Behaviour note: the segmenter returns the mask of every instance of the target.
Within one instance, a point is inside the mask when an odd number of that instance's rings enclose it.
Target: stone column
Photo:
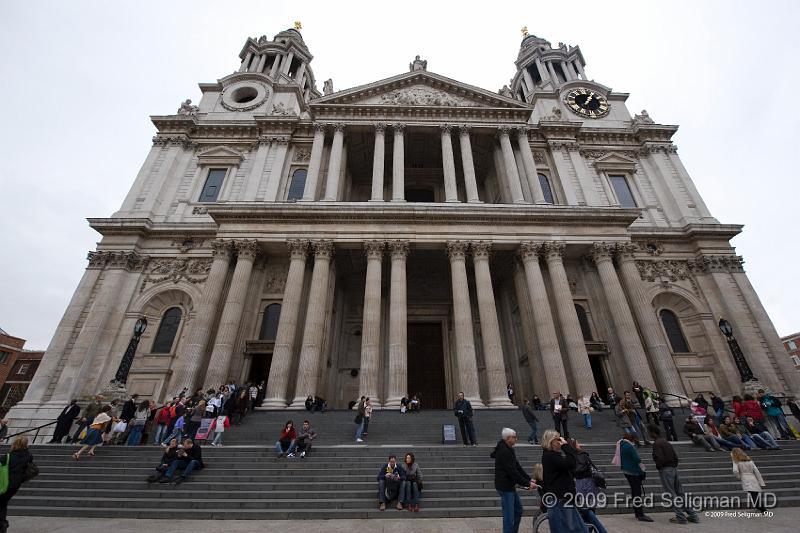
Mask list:
[[[385,249],[385,243],[380,241],[369,241],[363,244],[367,258],[367,267],[364,298],[361,353],[361,361],[359,379],[359,393],[373,399],[376,406],[380,405],[378,385],[380,355],[381,303],[381,274],[383,253]]]
[[[278,73],[281,61],[282,55],[278,54],[277,54],[274,59],[269,75],[272,79],[275,79]]]
[[[474,341],[474,332],[465,260],[468,243],[460,241],[448,241],[446,245],[450,261],[453,298],[453,307],[456,354],[458,365],[458,373],[460,380],[460,389],[468,400],[472,403],[473,407],[484,406],[480,396],[477,364]]]
[[[593,245],[592,255],[596,264],[618,339],[621,344],[626,366],[632,379],[647,387],[655,388],[656,384],[652,374],[632,315],[613,264],[612,255],[615,248],[613,244],[600,242]]]
[[[240,66],[239,72],[243,72],[247,71],[248,66],[252,58],[252,52],[247,52],[245,58],[242,62]]]
[[[344,124],[336,124],[334,127],[334,135],[331,149],[331,153],[328,166],[327,179],[324,201],[338,201],[338,196],[339,180],[341,172],[341,168],[343,144],[344,132],[345,127]]]
[[[303,62],[298,69],[294,77],[294,81],[302,90],[304,79],[306,68],[306,64],[307,63]]]
[[[559,347],[551,310],[539,262],[539,253],[542,247],[542,243],[528,241],[521,243],[519,253],[525,272],[538,344],[544,367],[547,385],[550,393],[557,391],[564,393],[569,390],[564,364]]]
[[[256,68],[256,72],[262,72],[264,68],[265,63],[267,56],[267,54],[261,54],[260,56],[259,54],[259,59],[258,64]]]
[[[451,126],[446,124],[440,125],[441,131],[441,138],[445,195],[445,202],[458,202],[455,167],[451,135]]]
[[[489,257],[491,249],[491,243],[483,241],[471,243],[475,274],[477,296],[487,380],[489,395],[488,407],[512,406],[506,390],[506,375],[500,330],[489,265]]]
[[[535,87],[535,82],[527,68],[523,68],[523,77],[525,82],[524,85],[527,88],[526,95],[534,91]]]
[[[88,252],[89,265],[85,271],[77,288],[74,293],[44,354],[41,363],[37,369],[25,393],[23,403],[41,403],[52,381],[58,378],[56,374],[59,362],[66,356],[65,352],[70,339],[79,322],[80,316],[88,303],[93,289],[96,284],[105,261],[105,255],[101,252]]]
[[[639,325],[658,380],[657,387],[658,391],[685,397],[686,393],[683,386],[670,349],[651,302],[647,300],[638,269],[635,263],[634,253],[636,248],[632,243],[626,243],[618,246],[618,257],[621,276]]]
[[[560,81],[554,69],[552,62],[548,61],[546,64],[548,69],[548,71],[553,82],[554,87],[559,85]]]
[[[312,241],[314,254],[314,264],[308,301],[295,393],[295,397],[291,405],[302,409],[307,396],[320,393],[317,389],[320,375],[322,343],[325,326],[325,320],[330,270],[330,265],[333,255],[334,247],[332,241]]]
[[[286,158],[288,150],[289,136],[281,136],[274,139],[273,145],[275,152],[273,162],[270,171],[264,197],[267,202],[276,202],[279,188],[284,175],[284,167],[286,162]]]
[[[460,146],[467,198],[467,202],[472,203],[480,203],[474,167],[470,137],[470,126],[466,125],[459,126]]]
[[[528,135],[527,128],[523,127],[516,128],[518,146],[521,154],[526,175],[530,190],[534,198],[534,203],[538,204],[542,204],[546,203],[539,179],[535,161],[528,140]]]
[[[204,387],[218,387],[232,377],[228,375],[237,335],[240,326],[245,300],[249,287],[253,264],[258,252],[258,242],[254,240],[233,241],[237,254],[237,261],[221,317],[218,325],[216,337],[205,378]]]
[[[371,201],[384,201],[384,167],[385,145],[385,124],[381,123],[377,123],[375,127],[375,144],[373,158],[372,189]]]
[[[268,408],[281,408],[286,407],[288,400],[287,395],[289,374],[291,370],[296,338],[298,316],[300,309],[305,273],[308,243],[300,240],[291,240],[286,243],[291,257],[285,285],[280,314],[265,397],[262,406]]]
[[[580,77],[584,80],[587,80],[586,75],[583,66],[579,60],[575,60],[575,64]]]
[[[325,125],[320,123],[314,123],[314,136],[305,186],[304,193],[302,201],[314,201],[315,199],[323,152],[325,139]]]
[[[539,73],[542,79],[543,86],[547,81],[550,81],[550,75],[547,69],[543,65],[539,57],[535,57],[535,63]]]
[[[391,241],[389,245],[391,257],[390,303],[389,314],[389,384],[385,407],[399,407],[401,398],[407,393],[407,287],[406,264],[409,248],[408,241]]]
[[[572,70],[569,67],[566,61],[561,61],[561,66],[567,80],[568,81],[570,81],[574,79],[574,75]]]
[[[239,192],[239,199],[244,201],[251,202],[256,201],[258,193],[261,183],[261,179],[264,173],[266,161],[271,145],[271,140],[267,137],[259,137],[257,151],[252,165],[246,180],[245,187]]]
[[[596,389],[589,359],[574,304],[572,294],[563,261],[563,257],[565,250],[565,244],[558,242],[546,242],[543,247],[543,253],[547,263],[552,291],[561,328],[564,347],[569,361],[573,386],[576,390],[572,391],[577,395],[589,394]]]
[[[281,74],[288,76],[289,71],[294,57],[294,52],[289,52],[282,62],[281,69]]]
[[[404,134],[405,124],[396,122],[393,126],[394,134],[393,157],[392,201],[405,201],[404,194]]]
[[[184,386],[193,391],[201,383],[200,368],[204,361],[207,346],[211,336],[211,331],[217,312],[229,267],[230,259],[231,243],[221,240],[216,240],[211,243],[213,251],[213,260],[209,274],[205,282],[200,300],[195,308],[195,316],[189,329],[185,346],[183,353],[179,355],[178,360],[182,362],[181,368],[172,377],[168,390],[173,391],[181,390]]]
[[[525,203],[516,162],[510,140],[508,127],[500,127],[498,130],[498,135],[503,156],[505,171],[505,175],[512,197],[513,203]]]

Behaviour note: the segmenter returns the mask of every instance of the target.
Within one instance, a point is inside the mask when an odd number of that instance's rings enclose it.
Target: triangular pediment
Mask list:
[[[610,152],[600,157],[595,160],[594,165],[599,169],[627,169],[634,168],[636,164],[636,160],[616,152]]]
[[[239,151],[227,146],[215,146],[199,151],[197,155],[200,164],[239,164],[243,158],[243,154]]]
[[[525,103],[427,71],[412,71],[400,75],[324,96],[311,102],[312,107],[320,105],[353,106],[429,107],[484,108],[496,109],[501,108],[517,110],[530,109]]]

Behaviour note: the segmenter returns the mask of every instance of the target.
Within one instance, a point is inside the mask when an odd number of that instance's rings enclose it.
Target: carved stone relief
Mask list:
[[[169,281],[176,283],[183,280],[193,283],[201,283],[205,281],[211,268],[212,258],[161,258],[159,259],[151,259],[145,270],[146,274],[145,278],[140,288],[140,292],[144,291],[148,284],[156,284]]]

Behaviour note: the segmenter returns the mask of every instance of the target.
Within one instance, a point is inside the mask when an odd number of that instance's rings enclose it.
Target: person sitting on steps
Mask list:
[[[399,498],[401,484],[405,479],[405,471],[397,462],[396,455],[390,455],[387,463],[382,467],[377,476],[377,480],[379,484],[379,491],[378,495],[380,511],[385,511],[387,504],[396,499],[398,500],[396,506],[397,510],[403,510],[403,506]]]
[[[177,453],[179,444],[177,439],[173,438],[169,443],[168,447],[165,449],[158,466],[156,468],[156,473],[147,478],[147,483],[159,482],[164,476],[171,463],[177,458]]]
[[[707,435],[701,425],[697,421],[694,416],[688,416],[684,425],[683,431],[695,444],[703,446],[706,451],[722,451],[722,449],[715,438],[711,435]]]
[[[287,421],[276,442],[275,449],[278,459],[285,455],[288,457],[294,457],[294,452],[297,442],[297,433],[293,425],[293,420]]]
[[[297,448],[300,452],[300,457],[304,459],[310,451],[313,443],[317,436],[317,432],[312,428],[309,421],[305,420],[302,425],[297,438]]]
[[[423,486],[421,472],[417,462],[416,463],[414,453],[408,452],[404,455],[403,467],[404,473],[404,480],[401,485],[400,496],[398,501],[406,504],[408,511],[413,512],[419,512],[419,501]]]
[[[171,462],[169,467],[166,471],[164,477],[159,480],[160,484],[173,482],[179,484],[187,480],[191,473],[195,470],[201,469],[205,466],[202,459],[202,452],[200,446],[194,443],[190,437],[183,440],[183,446],[177,450],[177,457]],[[175,474],[178,469],[184,472],[175,479]]]

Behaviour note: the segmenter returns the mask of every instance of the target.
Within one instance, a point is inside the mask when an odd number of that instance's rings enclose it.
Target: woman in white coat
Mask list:
[[[750,457],[740,448],[734,448],[731,452],[733,464],[733,473],[735,477],[741,481],[743,490],[747,492],[755,508],[762,513],[766,510],[761,500],[761,493],[765,483],[757,467]]]
[[[584,426],[587,430],[592,428],[592,421],[591,414],[593,410],[589,399],[587,395],[583,395],[578,398],[577,407],[579,414],[583,415],[584,421]]]

